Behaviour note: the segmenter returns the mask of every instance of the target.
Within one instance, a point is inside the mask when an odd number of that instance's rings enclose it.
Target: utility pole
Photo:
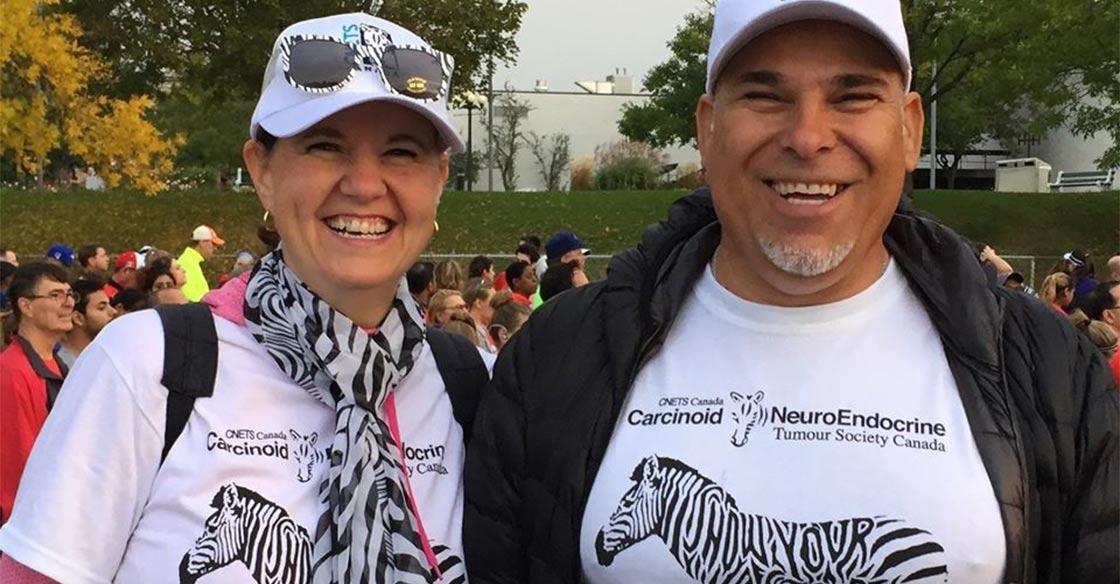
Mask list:
[[[931,104],[930,156],[929,172],[930,180],[929,189],[936,190],[937,152],[937,64],[935,60],[932,70],[933,80],[932,93],[934,97]]]
[[[487,129],[488,133],[487,150],[488,181],[486,189],[490,192],[494,192],[494,174],[493,169],[494,165],[493,146],[494,138],[493,129],[494,115],[493,106],[494,100],[493,87],[494,63],[492,55],[489,60],[488,73],[488,118]]]

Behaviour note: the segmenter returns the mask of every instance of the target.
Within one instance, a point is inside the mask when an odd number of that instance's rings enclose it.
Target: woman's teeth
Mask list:
[[[335,216],[323,221],[331,229],[344,237],[367,238],[376,238],[386,234],[393,228],[394,223],[384,218],[379,217],[369,218],[350,218]]]

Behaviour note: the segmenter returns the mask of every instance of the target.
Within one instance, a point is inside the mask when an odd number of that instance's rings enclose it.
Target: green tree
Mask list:
[[[113,67],[113,72],[102,79],[100,89],[116,97],[144,93],[158,96],[159,127],[168,132],[183,133],[187,139],[178,160],[181,166],[217,173],[240,164],[240,145],[246,137],[252,105],[260,91],[263,73],[275,36],[286,26],[303,19],[363,9],[364,3],[348,0],[64,0],[58,9],[76,17],[86,31],[81,44]],[[457,93],[479,86],[486,78],[491,60],[497,65],[513,63],[517,55],[516,35],[527,4],[519,0],[386,0],[378,15],[411,29],[457,59],[452,88]]]
[[[619,124],[619,132],[631,140],[650,144],[657,147],[695,144],[694,114],[697,100],[705,89],[708,43],[712,32],[713,20],[712,4],[701,11],[686,15],[684,24],[678,28],[675,36],[668,44],[672,54],[669,60],[652,68],[642,82],[651,94],[650,100],[642,104],[625,104]]]

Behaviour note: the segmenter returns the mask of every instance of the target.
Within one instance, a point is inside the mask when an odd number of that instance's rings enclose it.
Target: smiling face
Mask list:
[[[918,95],[905,91],[898,63],[878,40],[854,28],[833,22],[805,21],[778,27],[749,42],[724,68],[714,94],[702,96],[697,108],[698,140],[716,211],[724,228],[717,267],[724,262],[741,269],[719,271],[724,275],[743,274],[732,290],[755,301],[784,305],[807,305],[842,299],[863,289],[877,278],[887,257],[880,239],[899,200],[906,172],[917,165],[924,117]]]
[[[448,157],[432,124],[411,110],[395,104],[372,102],[351,107],[328,117],[297,136],[278,140],[270,152],[257,142],[247,143],[244,154],[263,206],[271,212],[282,241],[285,262],[313,290],[333,304],[340,297],[382,287],[394,287],[433,236],[437,204],[448,173]]]

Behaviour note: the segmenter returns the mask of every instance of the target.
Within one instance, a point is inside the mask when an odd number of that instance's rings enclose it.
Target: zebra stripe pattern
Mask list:
[[[199,578],[236,561],[242,562],[258,584],[288,584],[309,582],[310,576],[312,542],[307,531],[293,520],[286,511],[253,491],[230,483],[220,488],[210,505],[217,510],[206,520],[204,531],[197,539],[194,546],[185,554],[180,564],[180,584],[192,584]]]
[[[311,580],[317,584],[342,583],[428,584],[437,578],[437,566],[429,566],[417,528],[418,521],[407,502],[403,481],[405,474],[398,446],[393,441],[386,421],[379,414],[386,398],[410,372],[423,347],[424,331],[419,311],[402,278],[392,307],[377,331],[370,335],[310,291],[284,263],[280,249],[262,258],[247,287],[245,303],[246,324],[250,332],[288,376],[337,413],[329,466],[319,491],[320,501],[326,510],[315,528]]]
[[[797,523],[741,512],[730,494],[686,464],[670,458],[649,457],[639,463],[631,478],[635,482],[597,537],[595,545],[598,563],[608,567],[619,553],[652,535],[660,538],[686,573],[702,584],[824,582],[874,584],[948,581],[942,546],[932,540],[930,532],[908,526],[900,520],[881,517],[861,517],[813,523]]]

